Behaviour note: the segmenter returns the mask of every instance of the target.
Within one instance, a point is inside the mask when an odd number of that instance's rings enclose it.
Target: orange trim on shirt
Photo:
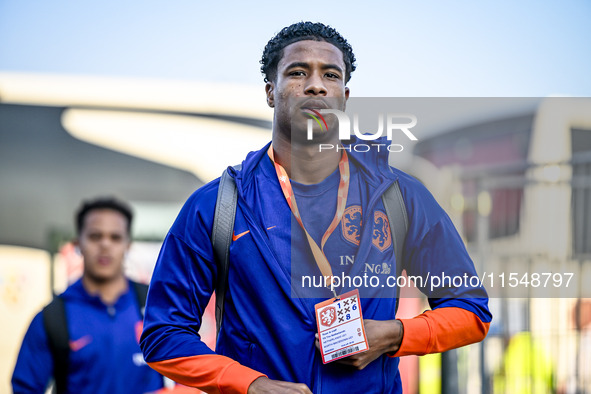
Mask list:
[[[473,312],[457,307],[444,307],[429,311],[410,319],[399,319],[403,324],[404,332],[400,349],[392,356],[420,355],[443,352],[483,340],[489,330],[490,323],[484,323]]]
[[[163,388],[153,393],[156,394],[193,394],[202,393],[204,392],[200,390],[195,388],[182,385],[178,384],[171,388]]]
[[[197,356],[184,357],[148,363],[148,365],[163,375],[179,383],[184,385],[198,388],[209,393],[247,393],[248,388],[253,381],[260,377],[266,377],[266,375],[246,367],[227,357],[219,355],[195,355]]]

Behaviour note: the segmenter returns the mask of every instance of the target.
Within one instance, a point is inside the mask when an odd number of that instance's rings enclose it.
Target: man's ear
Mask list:
[[[343,111],[346,110],[346,106],[350,93],[350,91],[348,87],[345,87],[345,92],[344,90],[345,95],[345,99],[343,105]]]
[[[269,107],[274,108],[274,84],[272,81],[268,81],[265,86],[265,90],[267,98],[267,103]]]
[[[81,255],[81,253],[79,244],[79,240],[80,239],[76,238],[71,241],[71,242],[74,247],[74,250],[77,255]]]
[[[129,241],[124,253],[124,260],[128,260],[126,259],[128,258],[131,246],[131,241]]]

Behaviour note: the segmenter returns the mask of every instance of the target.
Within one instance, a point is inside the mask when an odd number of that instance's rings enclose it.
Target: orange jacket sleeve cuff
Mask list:
[[[148,363],[153,369],[179,383],[184,385],[198,388],[209,393],[238,393],[242,394],[247,393],[249,386],[255,379],[266,376],[227,357],[219,355],[198,355]]]
[[[399,357],[409,355],[423,355],[427,353],[428,343],[431,336],[430,328],[427,320],[421,315],[418,316],[410,319],[399,319],[403,325],[404,333],[402,341],[399,349],[393,356]]]
[[[445,307],[429,311],[410,319],[398,319],[403,323],[404,332],[402,341],[399,350],[393,356],[397,357],[409,355],[422,355],[442,352],[480,341],[486,336],[490,323],[484,323],[473,313],[465,309],[454,307]]]

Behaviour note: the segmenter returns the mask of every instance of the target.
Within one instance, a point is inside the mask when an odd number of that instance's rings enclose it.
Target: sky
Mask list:
[[[522,1],[345,1],[337,2],[221,1],[175,0],[171,1],[137,0],[104,0],[99,2],[66,0],[0,0],[0,71],[12,71],[217,82],[263,86],[259,62],[264,44],[283,27],[299,20],[321,21],[334,27],[344,35],[353,46],[358,66],[349,84],[352,96],[365,97],[475,97],[542,97],[550,95],[591,96],[591,0],[541,1],[526,0]]]

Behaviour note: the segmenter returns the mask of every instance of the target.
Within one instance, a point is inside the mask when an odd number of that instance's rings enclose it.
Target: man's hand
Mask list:
[[[337,360],[336,362],[348,365],[360,370],[364,368],[370,363],[385,353],[394,353],[399,349],[403,336],[404,332],[402,323],[398,320],[379,321],[377,320],[365,319],[364,324],[365,332],[367,337],[369,348],[367,351]],[[316,338],[316,345],[319,349],[319,343],[317,335]]]
[[[248,389],[248,394],[271,393],[287,393],[312,394],[309,388],[304,384],[298,383],[294,383],[282,381],[272,380],[265,377],[259,377],[251,383]]]

